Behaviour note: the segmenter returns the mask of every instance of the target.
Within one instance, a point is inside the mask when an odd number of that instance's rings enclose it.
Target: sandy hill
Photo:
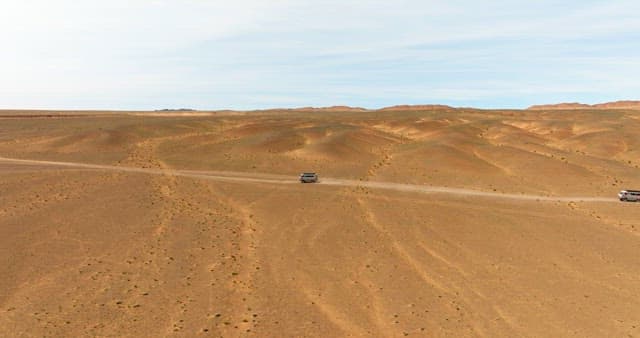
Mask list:
[[[530,110],[561,110],[584,109],[640,109],[640,101],[618,101],[614,102],[611,102],[591,105],[587,104],[575,103],[565,103],[545,105],[535,105],[528,108]]]
[[[53,118],[45,111],[0,118],[0,337],[68,337],[91,336],[130,337],[271,337],[538,336],[622,337],[640,335],[640,259],[640,205],[618,202],[616,194],[623,188],[640,188],[640,139],[636,138],[640,120],[635,112],[626,110],[500,111],[455,110],[434,108],[344,112],[342,108],[322,112],[284,111],[186,115],[99,113],[63,113]],[[320,184],[298,184],[297,175],[305,170],[319,172]]]

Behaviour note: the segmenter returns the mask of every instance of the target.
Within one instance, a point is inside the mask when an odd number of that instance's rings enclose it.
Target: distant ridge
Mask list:
[[[457,108],[446,105],[432,104],[428,105],[398,105],[380,108],[381,109],[369,109],[360,107],[342,106],[316,107],[285,108],[277,108],[262,110],[256,110],[260,112],[284,111],[307,112],[362,112],[385,111],[414,111],[437,110],[453,110]]]
[[[588,109],[640,109],[640,101],[635,101],[628,100],[624,101],[619,101],[604,103],[596,104],[592,105],[579,103],[565,103],[542,105],[535,105],[526,109],[531,110],[565,110]]]
[[[456,109],[456,108],[446,105],[430,104],[432,105],[399,105],[381,108],[380,111],[411,111],[432,110],[447,110]]]
[[[332,106],[328,107],[304,107],[291,109],[291,110],[296,111],[308,112],[309,111],[327,111],[331,112],[346,111],[356,111],[361,112],[368,111],[367,109],[359,107],[343,106]]]
[[[251,110],[232,110],[228,109],[216,110],[205,110],[185,108],[172,109],[168,108],[151,111],[119,110],[23,110],[18,110],[0,109],[0,116],[5,118],[9,116],[27,116],[36,115],[40,116],[44,114],[59,116],[60,115],[85,115],[93,113],[107,114],[115,114],[122,113],[143,116],[203,116],[223,114],[224,115],[234,115],[250,113],[274,113],[288,111],[286,112],[321,113],[341,113],[374,112],[378,111],[391,112],[430,111],[434,111],[443,110],[450,111],[463,108],[452,107],[447,105],[431,104],[427,105],[398,105],[380,108],[381,109],[369,109],[360,107],[344,106],[312,107],[284,108],[274,108]]]
[[[626,101],[619,101],[606,103],[596,104],[593,106],[597,108],[618,109],[640,109],[640,101],[634,101],[628,100]]]
[[[193,112],[197,110],[189,108],[188,108],[170,109],[164,108],[166,109],[159,109],[155,111],[158,112]]]
[[[139,115],[160,116],[194,116],[218,114],[233,115],[251,113],[273,113],[286,111],[293,112],[344,113],[371,112],[404,112],[472,110],[478,109],[483,110],[505,110],[500,108],[453,107],[448,105],[438,104],[424,104],[422,105],[397,105],[374,109],[341,105],[321,107],[272,108],[251,110],[211,109],[201,109],[182,108],[174,109],[168,108],[151,111],[129,110],[79,110],[75,109],[67,110],[39,109],[0,109],[0,116],[5,117],[11,116],[52,115],[58,116],[65,115],[83,115],[95,113],[108,115],[122,113]],[[525,109],[530,111],[551,110],[594,110],[617,109],[640,110],[640,100],[621,100],[619,101],[594,104],[587,104],[576,102],[552,104],[533,105]],[[508,109],[512,110],[522,110],[520,109]]]

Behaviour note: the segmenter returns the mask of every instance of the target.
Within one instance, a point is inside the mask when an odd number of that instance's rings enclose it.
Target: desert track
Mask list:
[[[0,163],[27,166],[36,166],[41,169],[47,167],[63,167],[75,169],[85,169],[126,172],[156,175],[170,175],[220,181],[248,183],[283,184],[299,184],[292,176],[272,174],[222,171],[205,171],[165,169],[142,168],[119,166],[69,162],[48,161],[10,158],[0,157]],[[374,189],[390,190],[431,194],[435,193],[474,197],[528,201],[567,202],[593,202],[604,203],[619,202],[615,198],[580,196],[550,196],[491,192],[469,189],[385,182],[373,181],[365,181],[331,178],[322,178],[319,184],[323,185],[353,187],[362,187]]]

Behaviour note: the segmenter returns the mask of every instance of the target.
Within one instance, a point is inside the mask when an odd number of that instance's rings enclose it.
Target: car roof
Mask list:
[[[640,193],[640,190],[624,190],[621,192],[636,193]]]
[[[301,175],[316,175],[316,173],[304,173]]]

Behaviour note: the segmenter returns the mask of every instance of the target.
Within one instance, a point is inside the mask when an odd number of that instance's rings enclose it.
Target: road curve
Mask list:
[[[0,163],[29,166],[48,167],[64,167],[74,169],[87,169],[161,175],[170,175],[220,181],[252,183],[279,184],[299,184],[297,178],[285,175],[240,172],[164,169],[130,167],[81,163],[20,159],[0,157]],[[465,196],[528,201],[571,202],[598,202],[603,203],[618,202],[617,198],[570,196],[548,196],[491,192],[468,189],[397,183],[389,182],[352,180],[331,178],[322,178],[319,184],[323,185],[353,187],[364,187],[368,188],[433,194],[435,193]]]

